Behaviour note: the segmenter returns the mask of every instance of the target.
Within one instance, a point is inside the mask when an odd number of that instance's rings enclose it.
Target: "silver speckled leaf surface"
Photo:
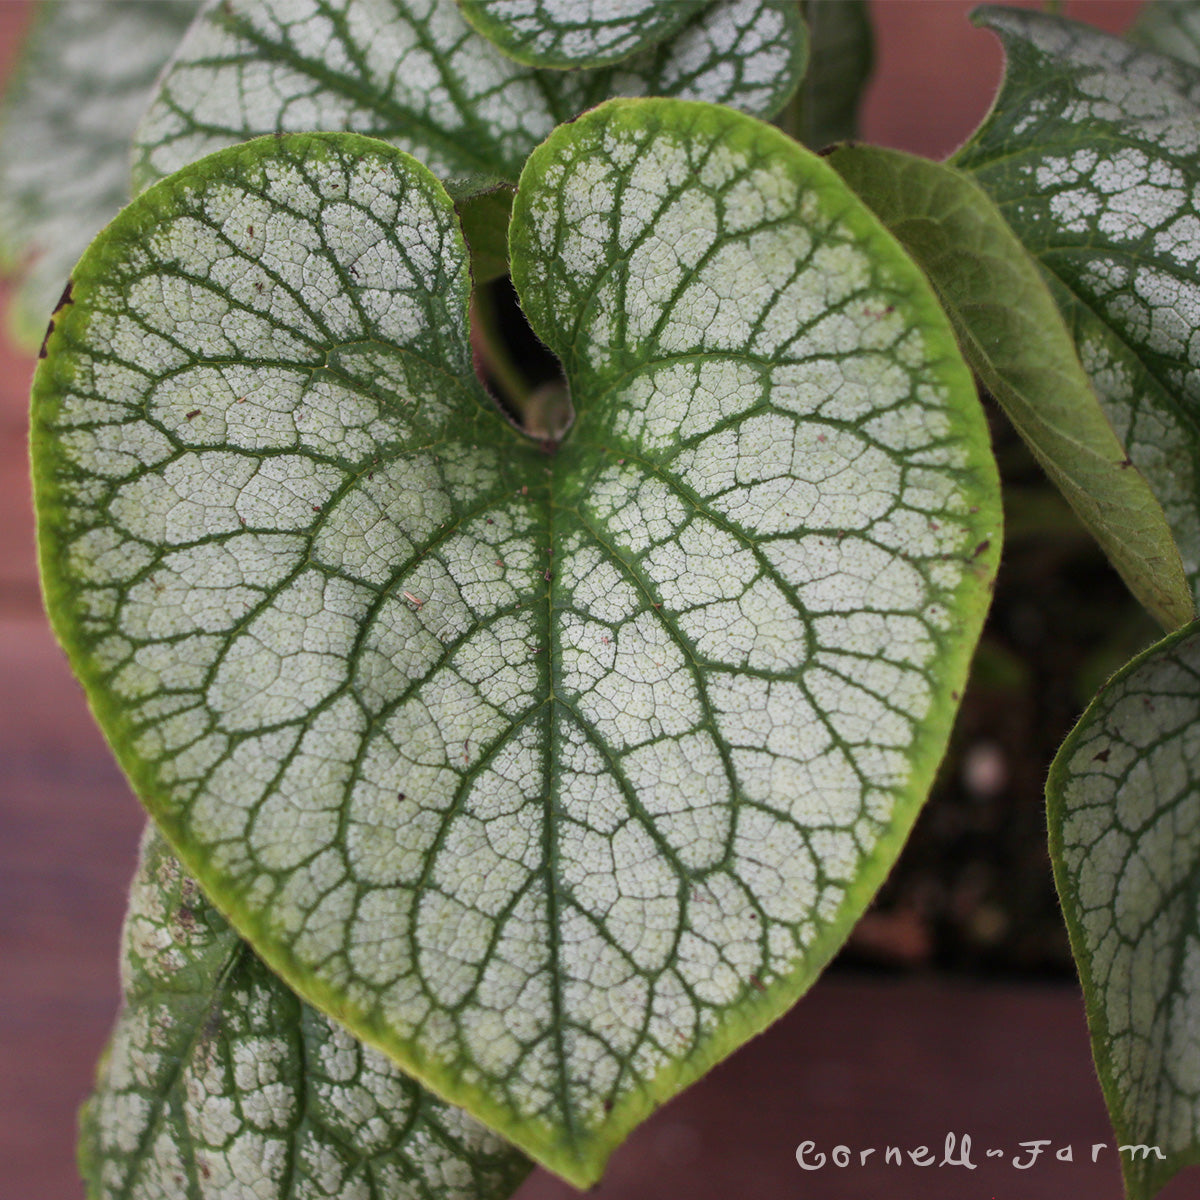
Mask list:
[[[1052,767],[1047,788],[1049,825],[1056,878],[1084,987],[1096,1063],[1119,1143],[1160,1150],[1121,1155],[1129,1200],[1148,1200],[1181,1168],[1200,1161],[1200,679],[1200,623],[1194,623],[1135,658],[1104,687],[1065,742]]]
[[[0,113],[0,258],[25,276],[8,312],[10,325],[21,344],[36,349],[73,265],[96,232],[129,199],[130,142],[158,74],[181,39],[198,6],[190,0],[43,0]]]
[[[716,105],[615,100],[558,131],[530,160],[515,202],[511,239],[516,286],[534,327],[563,360],[578,419],[554,455],[514,431],[473,377],[466,324],[468,259],[448,195],[415,159],[357,134],[273,137],[223,151],[148,190],[88,252],[35,380],[35,466],[43,574],[52,617],[121,760],[185,864],[265,959],[301,993],[571,1181],[588,1184],[629,1128],[794,1002],[837,948],[894,859],[933,778],[988,600],[1001,533],[996,478],[982,414],[950,329],[918,269],[825,164],[767,125]]]
[[[705,9],[665,42],[613,67],[569,72],[531,68],[512,61],[467,24],[454,0],[212,0],[164,80],[136,136],[135,185],[139,189],[215,149],[274,131],[348,130],[379,137],[414,155],[440,178],[501,177],[514,183],[529,152],[559,124],[613,95],[663,95],[727,104],[755,115],[770,116],[784,104],[804,70],[806,39],[795,0],[723,0]]]
[[[869,145],[836,148],[828,160],[896,236],[929,276],[957,332],[965,357],[1008,416],[1037,459],[1094,536],[1135,595],[1168,631],[1190,622],[1196,614],[1191,588],[1161,507],[1141,473],[1129,461],[1081,367],[1071,337],[1037,267],[985,193],[964,174],[947,165]]]
[[[525,1157],[461,1111],[437,1099],[401,1073],[388,1058],[356,1041],[343,1027],[298,999],[260,960],[204,897],[151,825],[147,826],[124,928],[122,954],[123,1005],[91,1095],[81,1117],[80,1159],[90,1200],[442,1200],[507,1200],[531,1167]]]
[[[457,0],[468,22],[509,56],[528,65],[556,68],[577,68],[609,64],[651,47],[675,32],[704,7],[708,0]]]
[[[1158,497],[1175,536],[1194,595],[1200,589],[1200,277],[1200,68],[1138,48],[1085,26],[1037,12],[986,8],[975,18],[1002,37],[1007,55],[1006,77],[992,113],[954,161],[986,190],[1044,271],[1078,345],[1081,362],[1121,442]]]

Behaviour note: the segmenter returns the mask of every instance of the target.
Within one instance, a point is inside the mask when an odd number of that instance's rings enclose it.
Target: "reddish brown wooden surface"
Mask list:
[[[975,983],[937,977],[826,979],[790,1015],[649,1121],[618,1154],[596,1194],[609,1200],[916,1198],[927,1200],[1037,1200],[1064,1197],[1115,1200],[1121,1193],[1111,1149],[1095,1167],[1088,1162],[1092,1142],[1112,1142],[1088,1053],[1079,997],[1073,988]],[[115,955],[125,892],[142,817],[94,725],[38,608],[25,451],[26,395],[32,360],[3,345],[0,354],[0,925],[0,1198],[62,1200],[81,1195],[73,1164],[74,1118],[118,1001]],[[880,74],[867,104],[866,138],[938,157],[953,149],[985,113],[1001,68],[995,40],[966,23],[966,0],[876,0]],[[878,1163],[887,1145],[941,1147],[948,1131],[972,1136],[978,1169],[890,1167]],[[869,1166],[802,1172],[794,1160],[795,1146],[807,1137],[824,1147],[878,1148]],[[1008,1161],[1024,1140],[1045,1138],[1074,1148],[1075,1164],[1041,1161],[1023,1172]],[[1134,0],[1092,0],[1068,5],[1068,12],[1120,30],[1137,6]],[[30,5],[0,0],[0,71],[7,65]],[[520,1200],[554,1200],[576,1194],[540,1172],[521,1190]],[[1185,1178],[1163,1193],[1170,1200],[1195,1195],[1198,1184]],[[987,1146],[1006,1148],[1006,1160],[984,1159]]]

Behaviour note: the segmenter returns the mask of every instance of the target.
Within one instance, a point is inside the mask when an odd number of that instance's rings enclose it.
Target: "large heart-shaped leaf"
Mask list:
[[[185,874],[151,824],[146,832],[123,935],[123,1007],[81,1122],[80,1159],[90,1200],[244,1200],[507,1200],[529,1170],[528,1160],[459,1110],[443,1104],[399,1072],[389,1059],[355,1041],[341,1026],[302,1002],[258,960]]]
[[[1000,537],[996,481],[982,415],[949,326],[919,271],[833,172],[774,128],[715,105],[644,99],[609,103],[557,131],[530,159],[516,197],[511,235],[514,279],[533,326],[563,361],[578,417],[554,455],[513,429],[473,377],[467,332],[468,258],[449,197],[424,167],[383,143],[348,134],[265,139],[221,152],[154,187],[122,214],[83,259],[35,382],[35,465],[43,572],[52,617],[121,761],[188,868],[266,960],[303,994],[569,1179],[585,1185],[634,1123],[794,1002],[841,942],[899,850],[937,767],[986,604]]]
[[[220,147],[277,131],[352,130],[385,139],[413,154],[441,178],[500,177],[514,183],[529,153],[556,125],[613,95],[664,95],[722,103],[765,117],[777,111],[796,87],[805,65],[806,38],[794,0],[719,0],[664,43],[612,68],[568,72],[537,69],[515,63],[467,25],[453,0],[212,0],[167,74],[136,138],[134,177],[138,189]]]
[[[1191,590],[1163,511],[1140,472],[1130,464],[1080,365],[1072,340],[1038,269],[987,196],[968,177],[950,167],[896,151],[861,145],[836,149],[829,161],[878,215],[929,275],[957,332],[966,359],[1003,408],[1040,463],[1093,534],[1133,592],[1167,629],[1175,629],[1196,616]]]
[[[0,116],[0,254],[10,269],[27,267],[27,273],[9,311],[9,321],[19,341],[36,349],[74,263],[98,230],[129,198],[129,145],[157,75],[180,40],[198,5],[191,0],[43,0]]]
[[[1064,744],[1051,769],[1047,790],[1051,842],[1058,886],[1084,988],[1097,1067],[1119,1142],[1134,1148],[1121,1155],[1130,1200],[1149,1198],[1183,1167],[1200,1161],[1200,933],[1200,637],[1200,623],[1194,623],[1136,658],[1106,685]]]
[[[607,65],[649,48],[676,32],[710,0],[477,0],[475,0],[457,0],[467,21],[509,56],[525,64],[542,67],[573,68]]]
[[[1200,462],[1200,334],[1200,213],[1195,198],[1200,182],[1200,69],[1138,48],[1084,26],[1036,12],[987,8],[976,19],[1002,36],[1008,59],[1005,81],[992,113],[955,160],[992,195],[1010,225],[1043,268],[1077,342],[1083,366],[1117,434],[1158,497],[1174,533],[1194,594],[1200,594],[1200,508],[1197,470]]]

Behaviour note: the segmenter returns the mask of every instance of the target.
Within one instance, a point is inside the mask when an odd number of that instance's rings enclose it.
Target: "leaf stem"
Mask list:
[[[483,373],[502,393],[499,398],[518,424],[525,425],[530,410],[534,390],[530,382],[514,361],[500,329],[498,308],[492,290],[485,286],[474,289],[471,307],[471,343]]]

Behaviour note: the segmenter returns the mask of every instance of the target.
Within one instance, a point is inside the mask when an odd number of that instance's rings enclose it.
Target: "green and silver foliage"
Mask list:
[[[798,88],[779,122],[790,134],[814,150],[857,137],[859,109],[874,63],[874,37],[867,0],[799,0],[809,35],[809,66]]]
[[[8,313],[16,340],[35,350],[72,267],[93,236],[129,198],[130,139],[147,104],[156,77],[180,41],[198,6],[191,0],[46,0],[40,4],[15,81],[10,85],[0,117],[0,265],[25,275]]]
[[[986,194],[966,176],[953,168],[892,150],[856,145],[835,150],[828,161],[867,203],[926,272],[953,323],[967,361],[996,398],[1043,467],[1102,546],[1135,595],[1167,629],[1178,628],[1196,616],[1191,590],[1163,511],[1140,472],[1130,464],[1079,363],[1073,341],[1036,266]]]
[[[124,1002],[93,1093],[81,1116],[80,1162],[90,1200],[411,1200],[507,1200],[531,1167],[526,1158],[457,1108],[446,1105],[403,1075],[386,1057],[354,1040],[342,1026],[301,1001],[258,960],[183,871],[151,824],[147,829],[124,930],[122,969]]]
[[[804,71],[807,41],[795,0],[719,0],[661,45],[610,68],[568,72],[534,69],[514,62],[468,26],[454,0],[211,0],[166,76],[136,136],[134,178],[137,190],[218,148],[277,131],[351,130],[384,139],[414,155],[442,179],[502,178],[514,184],[529,153],[559,124],[613,95],[661,95],[723,103],[755,115],[770,117],[787,101]]]
[[[1157,495],[1176,538],[1194,594],[1200,592],[1200,313],[1200,200],[1200,70],[1069,21],[1034,12],[988,8],[976,18],[1001,36],[1009,59],[1005,81],[992,113],[955,160],[995,199],[1003,215],[1043,269],[1077,343],[1081,361],[1120,440]]]
[[[516,196],[510,239],[514,281],[532,325],[563,362],[578,419],[554,454],[512,428],[474,378],[467,337],[468,258],[449,196],[421,164],[381,142],[347,134],[268,138],[223,151],[162,182],[124,211],[85,255],[34,382],[34,457],[42,566],[50,614],[122,763],[186,866],[269,963],[306,997],[571,1181],[587,1185],[636,1122],[792,1004],[838,947],[896,856],[933,779],[987,603],[1000,540],[998,487],[982,414],[949,326],[921,273],[829,167],[767,124],[717,106],[666,100],[615,100],[561,128],[531,157]]]
[[[1147,0],[1127,35],[1128,39],[1157,52],[1173,56],[1200,67],[1200,2],[1196,0]]]
[[[1129,1200],[1147,1200],[1183,1167],[1200,1161],[1200,933],[1200,624],[1195,623],[1148,650],[1120,671],[1096,698],[1057,755],[1047,786],[1051,845],[1058,886],[1084,986],[1096,1064],[1120,1143],[1156,1147],[1162,1152],[1121,1155]]]
[[[554,68],[577,68],[607,65],[649,48],[674,34],[711,0],[457,0],[465,18],[480,33],[510,57],[530,66]]]

